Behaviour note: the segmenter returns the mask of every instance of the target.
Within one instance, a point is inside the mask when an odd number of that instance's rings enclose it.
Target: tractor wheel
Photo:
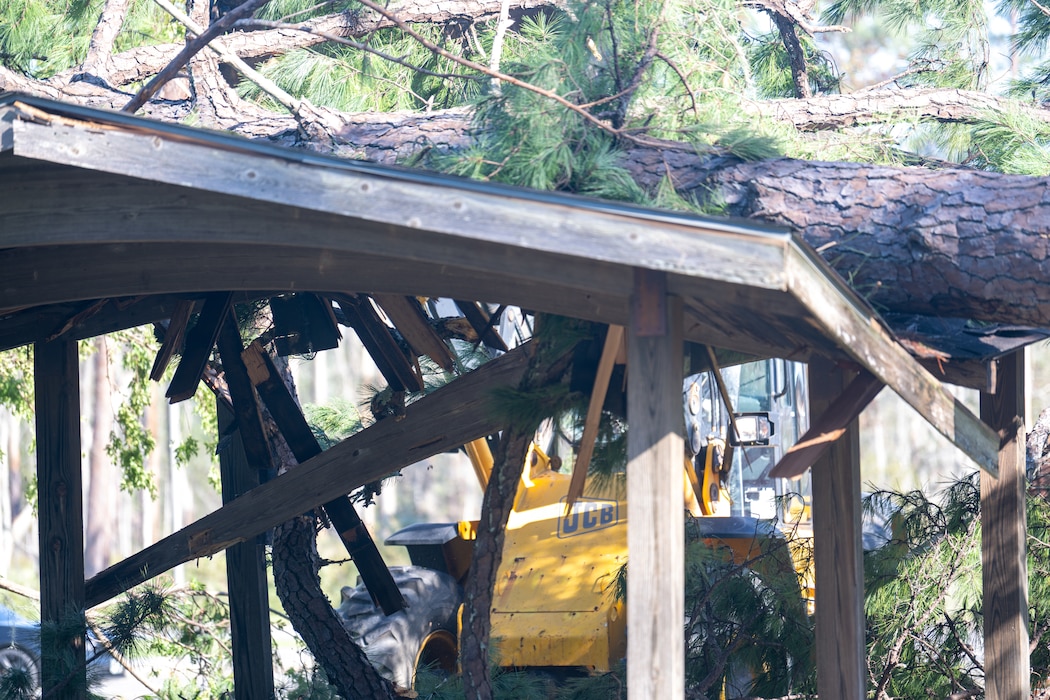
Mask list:
[[[35,697],[39,690],[39,672],[36,661],[31,653],[21,647],[12,645],[0,648],[0,677],[10,672],[21,674],[22,682],[15,681],[18,688],[26,694],[24,695],[15,690],[15,686],[11,686],[15,697]]]
[[[376,607],[363,583],[355,587],[344,587],[341,592],[341,603],[337,611],[352,638],[363,650],[377,670],[400,690],[412,690],[417,668],[433,666],[453,673],[458,655],[456,615],[463,598],[462,590],[453,577],[448,574],[421,567],[391,567],[390,571],[406,602],[406,608],[387,617]]]

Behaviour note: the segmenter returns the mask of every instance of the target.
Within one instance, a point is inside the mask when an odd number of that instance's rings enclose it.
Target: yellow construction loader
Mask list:
[[[573,451],[564,439],[552,438],[534,443],[528,452],[509,522],[491,610],[491,649],[498,664],[509,667],[569,667],[598,671],[610,670],[625,656],[627,635],[624,602],[617,597],[614,582],[628,560],[626,505],[623,474],[589,482],[583,496],[567,507]],[[712,547],[728,547],[736,564],[744,564],[756,558],[764,538],[781,537],[788,527],[795,541],[809,536],[808,483],[782,484],[767,475],[782,453],[806,429],[806,369],[800,364],[775,359],[722,369],[719,378],[709,371],[687,377],[682,388],[687,454],[683,456],[683,508],[689,513],[691,531]],[[476,522],[420,523],[402,530],[385,540],[388,545],[405,545],[413,565],[390,569],[408,604],[406,609],[387,617],[377,610],[364,586],[343,588],[339,611],[348,629],[380,671],[401,688],[411,688],[417,667],[435,664],[452,671],[456,664],[462,584],[469,567]],[[493,459],[483,438],[464,446],[484,489]],[[811,577],[801,575],[801,594],[812,596]]]

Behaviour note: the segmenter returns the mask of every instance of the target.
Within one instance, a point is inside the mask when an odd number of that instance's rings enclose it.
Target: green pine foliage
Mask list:
[[[44,0],[1,0],[0,5],[0,58],[5,64],[34,77],[46,77],[75,64],[85,56],[93,24],[101,5],[99,1],[76,0],[67,3]]]
[[[578,392],[572,392],[566,382],[535,381],[530,383],[534,388],[527,390],[505,387],[494,391],[494,410],[499,413],[504,424],[518,426],[525,433],[532,432],[546,419],[573,410],[578,410],[585,398]],[[537,365],[544,372],[580,343],[597,335],[598,325],[585,321],[547,314],[540,314],[536,318],[532,352],[537,354]]]
[[[1011,87],[1011,94],[1038,103],[1050,100],[1050,60],[1046,60],[1047,45],[1050,38],[1050,15],[1046,11],[1046,5],[1028,0],[1000,0],[998,9],[1001,15],[1008,16],[1013,12],[1016,17],[1017,32],[1012,38],[1013,48],[1023,57],[1031,59],[1045,59],[1028,68],[1027,74],[1014,81]]]
[[[347,112],[413,110],[449,107],[464,103],[476,95],[478,82],[475,78],[449,80],[442,76],[456,73],[458,69],[452,61],[426,51],[414,40],[395,30],[382,30],[372,34],[365,43],[371,51],[338,44],[326,44],[290,52],[263,65],[262,73],[284,88],[316,104]],[[279,108],[253,83],[245,81],[239,84],[239,94],[249,99],[255,99],[275,110]],[[444,42],[439,28],[421,27],[418,31],[438,43]],[[397,57],[407,62],[407,66],[385,60],[382,55]],[[468,53],[467,46],[459,44],[459,53]],[[414,70],[413,66],[433,74]]]
[[[614,144],[609,136],[587,124],[585,118],[525,89],[509,84],[500,84],[498,92],[489,92],[477,105],[478,140],[474,146],[448,160],[436,160],[433,166],[461,175],[504,182],[544,190],[560,190],[637,202],[644,196],[623,169],[617,166]],[[584,105],[603,99],[613,92],[614,74],[598,65],[594,54],[587,46],[587,38],[600,35],[601,8],[592,5],[576,24],[563,15],[542,14],[524,19],[519,33],[508,37],[502,70],[541,88],[570,96],[573,103]],[[615,105],[610,103],[606,106],[612,119]]]
[[[133,0],[120,32],[117,36],[114,49],[119,53],[136,47],[153,45],[161,43],[182,43],[185,39],[185,29],[152,0]]]
[[[103,0],[0,0],[0,63],[36,78],[46,78],[80,63],[86,55],[91,33],[104,5]],[[181,41],[183,30],[151,0],[133,0],[114,49],[121,51],[137,46]]]
[[[1032,645],[1030,660],[1033,688],[1045,688],[1050,682],[1050,600],[1050,502],[1044,494],[1032,493],[1026,502],[1028,536],[1027,540],[1028,564],[1029,635]]]
[[[1038,176],[1050,176],[1050,126],[1023,113],[996,113],[974,124],[971,130],[971,151],[974,156],[969,160],[974,166],[1002,172]]]
[[[795,96],[794,84],[788,57],[778,33],[767,33],[750,39],[750,58],[752,73],[755,77],[758,96],[769,98],[789,98]],[[839,91],[839,78],[830,59],[818,49],[811,38],[799,32],[799,37],[806,60],[810,88],[813,94],[835,93]]]
[[[322,446],[326,448],[359,431],[362,427],[362,421],[359,412],[352,402],[345,399],[338,399],[328,404],[322,405],[307,404],[303,406],[304,413],[315,434],[321,436]]]
[[[690,521],[687,526],[686,581],[686,683],[691,692],[699,696],[716,697],[719,690],[727,686],[749,696],[767,697],[812,691],[816,683],[812,656],[813,629],[801,591],[788,541],[779,536],[760,539],[758,551],[751,554],[745,562],[734,561],[734,554],[728,547],[703,538],[698,521]]]
[[[979,484],[975,475],[949,485],[939,504],[917,490],[909,493],[876,492],[867,498],[867,507],[887,520],[890,536],[886,545],[867,553],[865,587],[870,678],[878,697],[915,697],[930,692],[939,697],[979,690],[984,679],[980,656],[981,638],[981,594]]]

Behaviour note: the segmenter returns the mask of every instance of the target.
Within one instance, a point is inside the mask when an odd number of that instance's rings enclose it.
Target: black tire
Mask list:
[[[29,697],[35,697],[39,688],[39,670],[33,654],[21,647],[13,644],[0,648],[0,677],[13,669],[25,672],[29,682],[25,688]]]
[[[406,602],[406,609],[386,617],[373,603],[365,586],[343,587],[338,613],[354,641],[360,646],[380,674],[392,681],[398,689],[407,690],[413,687],[417,667],[433,666],[451,672],[455,670],[458,649],[456,635],[457,612],[463,597],[462,589],[451,575],[422,567],[390,567],[391,573]]]

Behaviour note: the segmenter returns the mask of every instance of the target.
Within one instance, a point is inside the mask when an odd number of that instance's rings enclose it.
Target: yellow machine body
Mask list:
[[[500,666],[576,666],[605,671],[626,653],[626,623],[622,602],[617,600],[614,584],[618,573],[627,560],[626,502],[617,498],[617,486],[601,496],[589,495],[578,500],[567,513],[566,497],[571,476],[550,470],[547,456],[533,446],[506,530],[503,559],[498,572],[491,612],[491,641]]]
[[[568,510],[566,501],[571,475],[552,470],[550,460],[537,445],[531,446],[506,531],[502,561],[498,571],[491,611],[491,642],[498,665],[512,667],[582,667],[597,671],[610,671],[626,652],[626,619],[623,601],[617,599],[615,582],[627,558],[627,513],[623,478],[612,480],[602,491],[591,489]],[[730,547],[736,563],[743,563],[757,555],[759,546],[752,537],[717,536],[704,538],[711,547]],[[683,471],[683,508],[693,516],[706,517],[696,495],[691,468]],[[472,540],[474,523],[464,522],[459,525],[460,537]],[[484,456],[487,448],[482,444],[474,444],[471,451]]]

